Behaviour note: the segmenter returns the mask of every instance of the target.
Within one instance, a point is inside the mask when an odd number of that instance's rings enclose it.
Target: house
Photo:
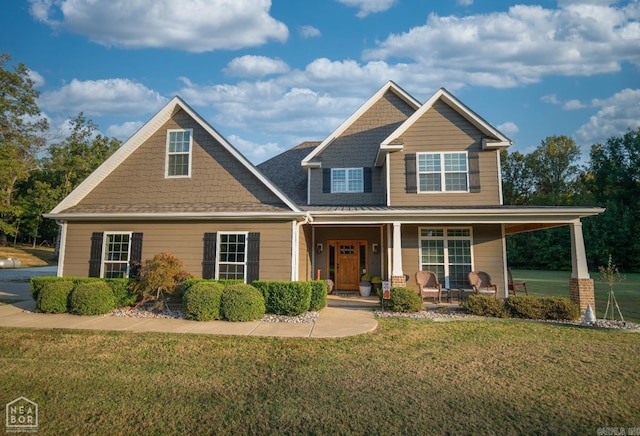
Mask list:
[[[499,151],[512,145],[509,139],[445,89],[440,89],[422,105],[392,81],[387,83],[321,142],[306,142],[255,167],[178,96],[176,96],[49,214],[62,227],[58,275],[117,277],[130,275],[132,262],[150,258],[158,252],[170,251],[184,262],[188,271],[198,277],[279,280],[333,279],[336,289],[356,289],[363,271],[390,280],[393,286],[417,287],[413,275],[422,268],[437,272],[445,288],[468,288],[467,273],[473,270],[487,271],[498,285],[500,296],[506,296],[507,270],[505,235],[561,225],[570,225],[573,266],[571,282],[572,298],[583,307],[594,304],[593,283],[588,274],[580,218],[600,213],[604,209],[575,207],[519,207],[502,205]]]

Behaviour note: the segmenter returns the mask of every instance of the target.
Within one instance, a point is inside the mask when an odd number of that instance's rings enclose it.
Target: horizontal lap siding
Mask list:
[[[413,206],[420,205],[431,206],[494,205],[500,204],[497,151],[493,150],[482,150],[483,133],[443,102],[438,102],[402,136],[404,144],[403,151],[390,154],[390,168],[391,180],[390,193],[392,206]],[[419,194],[406,192],[405,164],[405,155],[423,152],[450,152],[453,151],[467,151],[469,155],[470,183],[471,187],[478,184],[472,178],[479,177],[479,191],[467,193],[423,193]]]
[[[473,243],[472,252],[474,269],[489,273],[493,280],[499,287],[500,297],[504,293],[504,260],[500,225],[472,225]],[[417,290],[417,285],[415,281],[415,272],[420,269],[420,259],[419,240],[418,225],[402,225],[402,247],[403,269],[404,274],[409,275],[407,286]],[[430,223],[429,227],[440,227]],[[442,228],[447,226],[443,223]]]
[[[278,223],[205,223],[201,222],[175,223],[170,222],[162,223],[68,223],[65,253],[64,276],[87,276],[91,234],[95,232],[128,231],[143,233],[143,244],[142,259],[146,260],[161,252],[170,252],[184,262],[187,271],[197,277],[201,277],[202,272],[203,242],[204,233],[227,231],[248,232],[260,232],[260,278],[266,280],[289,280],[291,276],[291,221]]]

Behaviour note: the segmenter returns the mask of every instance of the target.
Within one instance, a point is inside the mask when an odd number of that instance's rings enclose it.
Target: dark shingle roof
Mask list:
[[[307,176],[306,172],[301,165],[301,161],[316,147],[321,143],[317,141],[306,141],[258,165],[258,169],[276,185],[295,203],[299,205],[307,203]]]

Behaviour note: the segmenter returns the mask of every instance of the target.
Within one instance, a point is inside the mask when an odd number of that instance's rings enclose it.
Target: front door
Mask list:
[[[332,244],[335,248],[335,288],[341,290],[358,290],[361,272],[361,268],[366,267],[366,241],[352,240],[339,240]]]

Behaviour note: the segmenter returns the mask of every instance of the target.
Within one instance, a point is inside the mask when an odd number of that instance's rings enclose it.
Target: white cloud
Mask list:
[[[269,58],[264,56],[245,55],[234,59],[228,64],[224,71],[228,75],[240,77],[263,77],[267,75],[285,73],[289,71],[289,67],[283,60]]]
[[[640,89],[625,89],[606,99],[595,99],[591,102],[591,106],[599,108],[598,112],[594,115],[590,117],[589,121],[580,127],[575,134],[577,141],[583,145],[589,145],[597,143],[604,143],[609,138],[613,136],[621,136],[629,129],[636,129],[640,127]]]
[[[50,25],[54,28],[85,35],[94,42],[107,46],[115,46],[127,48],[168,48],[193,52],[201,52],[224,49],[230,50],[263,45],[271,40],[285,42],[288,37],[288,30],[285,24],[273,18],[269,13],[271,5],[270,0],[170,0],[114,0],[106,1],[84,0],[30,0],[30,11],[33,17]]]
[[[429,70],[443,78],[452,77],[467,84],[503,88],[536,83],[547,75],[586,76],[620,71],[622,62],[629,62],[640,66],[640,22],[640,9],[635,1],[622,8],[610,7],[606,4],[587,4],[574,1],[559,9],[546,9],[540,6],[515,5],[507,11],[462,17],[429,15],[425,25],[413,28],[402,34],[393,34],[377,44],[376,48],[365,51],[363,55],[366,60],[386,60],[391,58],[410,59],[425,70]]]
[[[40,87],[44,85],[45,81],[44,77],[37,72],[33,70],[28,70],[28,75],[31,80],[33,80],[35,88]]]
[[[466,6],[471,6],[474,2],[474,0],[457,0],[457,2],[459,5]]]
[[[144,123],[141,121],[129,121],[119,125],[110,125],[106,132],[106,136],[111,137],[115,137],[121,140],[126,140],[132,136]]]
[[[306,26],[301,26],[298,30],[300,35],[304,38],[309,38],[318,37],[322,36],[320,30],[314,27],[309,25],[304,25]]]
[[[111,79],[81,81],[76,79],[56,90],[42,93],[38,102],[40,107],[53,112],[71,114],[82,112],[89,116],[116,115],[139,115],[157,110],[168,101],[157,92],[151,90],[139,83],[126,79],[115,78]]]
[[[231,135],[226,139],[245,156],[252,162],[257,163],[264,161],[273,156],[286,151],[275,143],[259,144],[253,142],[242,138],[236,135]]]
[[[376,13],[385,11],[391,8],[395,4],[397,0],[337,0],[341,3],[347,6],[352,7],[356,7],[360,9],[356,15],[360,18],[363,18],[372,13]]]
[[[508,121],[506,122],[501,124],[497,126],[497,129],[504,134],[509,137],[515,135],[519,132],[519,128],[518,127],[514,122]]]

